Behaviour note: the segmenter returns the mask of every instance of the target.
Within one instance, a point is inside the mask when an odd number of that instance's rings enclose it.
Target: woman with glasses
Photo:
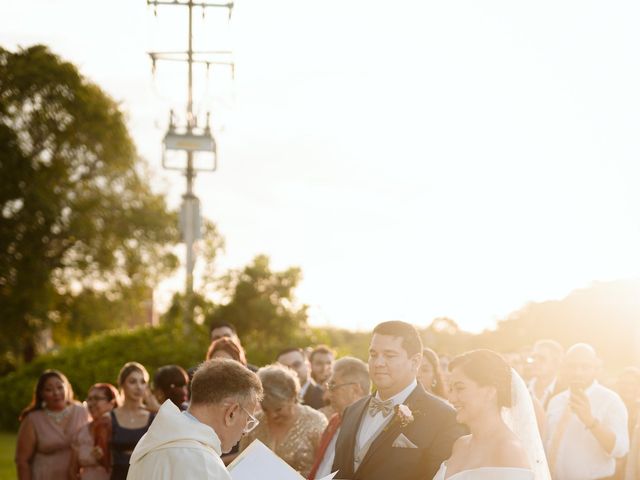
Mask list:
[[[306,478],[310,471],[314,461],[314,457],[324,430],[327,425],[327,419],[323,414],[306,405],[301,405],[298,399],[300,387],[298,377],[294,371],[281,365],[271,365],[258,370],[258,376],[261,380],[264,392],[264,397],[261,403],[262,412],[257,415],[260,424],[240,441],[240,450],[245,449],[254,439],[258,439],[266,445],[293,468]]]
[[[71,442],[77,431],[89,421],[88,412],[74,399],[73,391],[65,375],[56,370],[47,370],[38,378],[31,403],[24,409],[19,418],[21,422],[17,440],[15,457],[18,479],[29,480],[63,479],[68,477],[71,459]]]
[[[92,422],[80,429],[76,436],[72,445],[73,451],[70,472],[71,478],[85,480],[109,480],[111,472],[111,458],[109,446],[109,441],[111,433],[111,422],[109,413],[117,406],[118,392],[113,385],[105,383],[98,383],[90,387],[86,401],[87,407],[92,418]]]

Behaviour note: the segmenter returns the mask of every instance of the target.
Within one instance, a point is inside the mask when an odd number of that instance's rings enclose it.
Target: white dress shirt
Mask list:
[[[393,418],[393,413],[392,413],[386,417],[383,416],[382,412],[378,411],[375,416],[371,416],[367,410],[364,415],[357,435],[356,448],[355,447],[356,452],[360,451],[373,435],[380,430],[385,423]],[[397,394],[390,398],[393,406],[401,404],[408,398],[411,393],[417,386],[417,381],[415,378],[407,387]],[[378,393],[376,393],[376,398],[380,398]]]
[[[616,465],[616,459],[625,456],[629,449],[629,442],[627,426],[627,410],[621,399],[615,392],[595,382],[585,390],[590,403],[593,416],[603,425],[615,433],[616,439],[615,445],[611,453],[607,454],[595,437],[578,418],[575,413],[571,413],[565,432],[558,446],[558,451],[556,459],[556,475],[553,480],[587,480],[608,477],[614,474]],[[551,399],[547,409],[546,447],[549,448],[557,426],[569,404],[570,391],[566,390]]]
[[[533,378],[530,382],[528,386],[529,390],[533,396],[537,398],[537,399],[542,405],[544,409],[546,407],[546,403],[550,398],[554,391],[556,387],[557,378],[554,378],[547,386],[543,391],[541,396],[538,397],[535,390],[537,382],[537,378]]]
[[[315,476],[316,479],[319,479],[329,475],[332,471],[331,470],[335,457],[335,447],[338,436],[340,432],[340,426],[336,431],[327,447],[322,460],[319,466]]]

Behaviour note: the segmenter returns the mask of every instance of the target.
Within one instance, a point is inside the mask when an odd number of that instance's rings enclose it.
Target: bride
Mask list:
[[[471,433],[458,439],[454,445],[451,457],[443,464],[433,480],[551,480],[537,425],[533,403],[524,382],[516,372],[512,370],[500,355],[490,350],[475,350],[456,357],[450,364],[450,400],[457,412],[457,420],[467,425]]]

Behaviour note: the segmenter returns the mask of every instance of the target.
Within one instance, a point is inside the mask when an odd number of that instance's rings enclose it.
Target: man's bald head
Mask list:
[[[570,347],[566,353],[563,362],[563,370],[569,383],[578,384],[580,387],[585,388],[592,384],[600,367],[600,361],[595,350],[591,345],[584,343],[577,343]]]
[[[597,360],[597,355],[595,349],[590,345],[586,343],[576,343],[569,348],[565,354],[565,358],[574,357],[583,359],[590,358]]]

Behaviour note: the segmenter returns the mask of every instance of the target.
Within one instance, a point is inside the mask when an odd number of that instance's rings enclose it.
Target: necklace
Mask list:
[[[62,421],[67,415],[69,411],[69,410],[66,406],[64,409],[58,412],[55,412],[45,408],[45,412],[56,424],[60,424]]]
[[[123,408],[120,410],[123,411],[127,413],[126,417],[130,425],[136,422],[137,418],[137,410],[136,412],[132,412]]]

